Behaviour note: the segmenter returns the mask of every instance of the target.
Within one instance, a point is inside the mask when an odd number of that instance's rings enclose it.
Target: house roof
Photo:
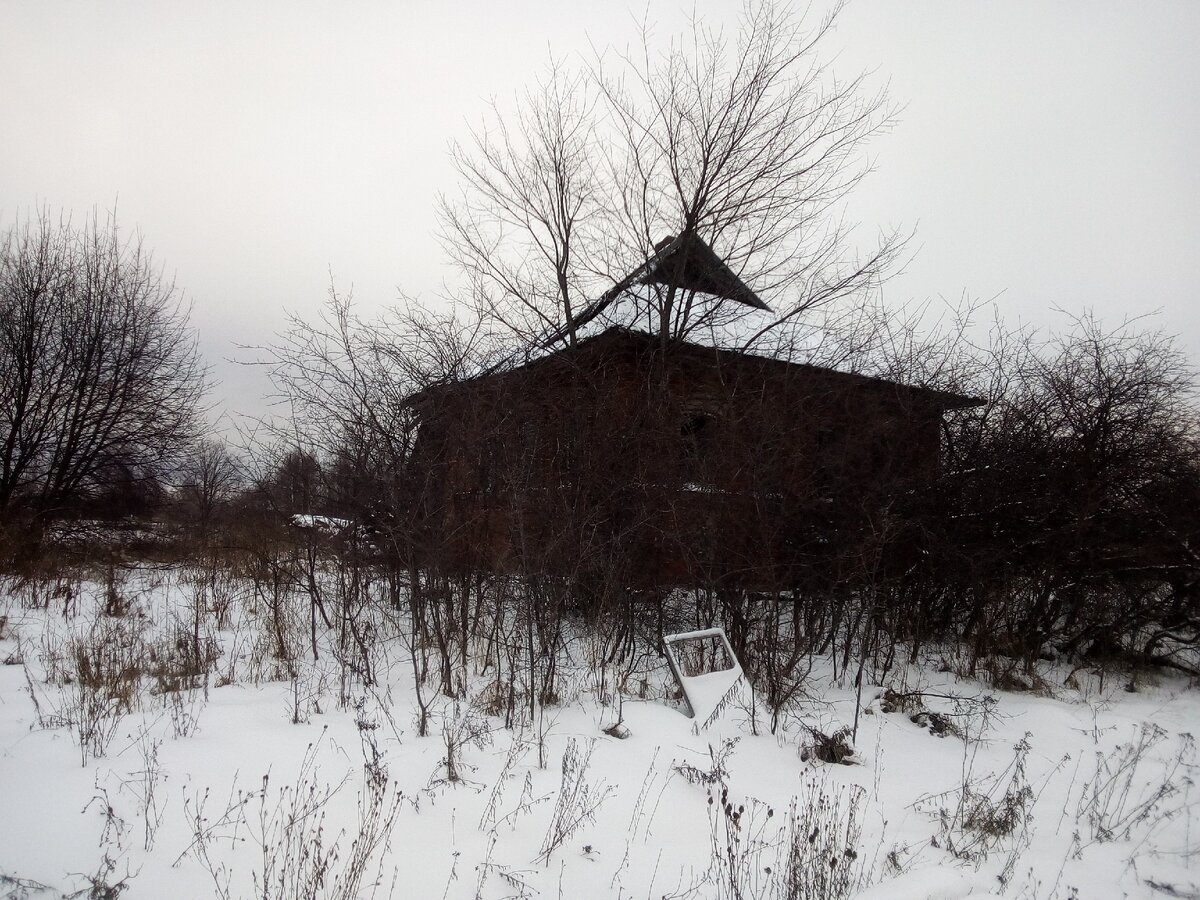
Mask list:
[[[599,315],[624,293],[637,284],[652,284],[669,285],[770,312],[770,307],[734,273],[706,242],[689,231],[676,236],[670,236],[658,243],[653,254],[642,264],[581,311],[573,323],[576,329],[582,328]],[[567,330],[564,325],[543,342],[544,347],[551,347],[566,336]]]
[[[775,372],[787,372],[842,385],[877,391],[882,390],[946,411],[983,405],[985,401],[952,392],[901,383],[896,381],[740,351],[709,346],[673,339],[665,347],[658,336],[639,330],[616,326],[509,369],[493,369],[468,379],[429,388],[412,397],[410,402],[418,405],[438,394],[486,381],[526,376],[566,363],[594,359],[607,350],[630,349],[649,353],[668,352],[719,365],[756,365]]]

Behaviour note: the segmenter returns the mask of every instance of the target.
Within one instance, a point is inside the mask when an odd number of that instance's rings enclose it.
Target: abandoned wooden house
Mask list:
[[[976,403],[959,395],[674,339],[622,327],[612,327],[524,363],[424,392],[413,400],[421,424],[411,463],[420,498],[416,550],[421,563],[454,572],[545,573],[616,589],[694,586],[778,591],[842,576],[846,566],[861,565],[864,542],[884,527],[882,512],[895,495],[926,487],[938,474],[940,433],[944,412]],[[671,273],[678,287],[749,305],[763,303],[698,239],[688,254],[690,268]],[[664,278],[679,242],[661,244],[656,266],[644,266],[583,313],[578,322],[589,320],[630,284]]]

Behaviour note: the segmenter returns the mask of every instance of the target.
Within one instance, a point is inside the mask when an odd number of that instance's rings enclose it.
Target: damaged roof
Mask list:
[[[636,285],[665,285],[739,303],[749,307],[770,312],[770,307],[734,273],[706,242],[690,231],[666,238],[658,243],[652,256],[583,310],[573,323],[578,330],[599,315],[617,299]],[[548,347],[563,339],[568,332],[565,326],[554,332],[542,345]]]

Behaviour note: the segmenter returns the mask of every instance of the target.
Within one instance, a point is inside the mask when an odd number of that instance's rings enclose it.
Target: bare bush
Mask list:
[[[828,794],[817,781],[807,780],[804,794],[792,800],[789,808],[783,859],[779,866],[781,886],[778,896],[789,898],[848,898],[861,887],[861,868],[858,863],[865,789],[853,785]]]
[[[125,715],[140,706],[143,651],[141,634],[124,620],[100,618],[85,635],[68,637],[61,646],[55,641],[49,642],[41,655],[47,681],[61,685],[40,699],[29,666],[25,664],[26,682],[37,713],[37,725],[48,728],[67,727],[79,747],[81,765],[86,765],[89,759],[104,756]]]
[[[589,743],[585,751],[580,751],[577,741],[573,738],[568,740],[562,759],[561,770],[561,781],[557,800],[537,859],[548,863],[551,855],[586,824],[594,820],[596,812],[614,790],[601,782],[590,784],[587,778],[590,761],[595,742]]]
[[[129,873],[127,867],[124,875],[119,878],[115,877],[117,862],[106,850],[94,873],[79,876],[88,883],[86,888],[63,895],[63,900],[116,900],[133,885],[129,884],[137,873]]]
[[[208,791],[185,803],[185,809],[193,826],[193,842],[175,862],[191,855],[208,870],[218,895],[226,900],[251,894],[264,900],[285,900],[302,897],[318,900],[353,900],[382,878],[381,862],[404,797],[376,760],[367,760],[364,785],[358,796],[358,820],[352,832],[342,830],[332,835],[326,827],[329,805],[346,784],[346,779],[333,786],[320,778],[316,766],[316,745],[310,745],[294,782],[272,791],[270,774],[264,775],[260,789],[232,794],[225,810],[214,817],[205,814]],[[249,882],[234,886],[232,869],[208,852],[211,844],[234,836],[249,841],[258,858],[251,868]]]
[[[1046,784],[1065,759],[1042,780],[1040,787],[1031,783],[1026,772],[1027,759],[1031,746],[1028,732],[1014,747],[1013,759],[1005,769],[982,778],[973,778],[970,763],[964,767],[963,782],[959,788],[940,794],[921,797],[912,806],[920,810],[935,808],[940,827],[940,838],[934,837],[933,843],[959,858],[979,866],[995,851],[1003,850],[1004,864],[998,877],[1003,885],[1010,880],[1020,857],[1031,841],[1032,811]]]
[[[708,794],[712,864],[707,877],[717,898],[744,900],[751,898],[775,898],[791,900],[845,900],[861,887],[861,867],[858,862],[864,790],[856,785],[828,794],[818,781],[805,781],[805,794],[792,799],[785,821],[776,820],[774,808],[751,797],[741,804],[730,798],[728,788],[710,788]]]
[[[729,775],[729,760],[736,748],[739,738],[724,739],[719,748],[715,748],[710,744],[708,748],[710,763],[707,770],[687,763],[672,764],[672,770],[682,776],[691,785],[724,785]]]
[[[1181,734],[1176,752],[1163,761],[1156,760],[1154,751],[1166,740],[1167,733],[1156,725],[1144,722],[1133,740],[1117,746],[1114,751],[1107,753],[1096,752],[1096,772],[1082,785],[1076,812],[1076,821],[1086,823],[1092,842],[1129,841],[1139,832],[1143,837],[1185,810],[1187,798],[1181,795],[1181,782],[1189,778],[1185,773],[1195,765],[1195,743],[1190,734]]]
[[[1083,659],[1176,662],[1171,655],[1200,641],[1196,591],[1198,562],[1192,549],[1194,521],[1187,512],[1200,494],[1200,461],[1192,370],[1171,338],[1131,323],[1107,331],[1092,317],[1082,317],[1066,332],[1046,339],[996,326],[986,358],[971,364],[975,371],[962,386],[988,397],[990,404],[952,417],[947,434],[947,471],[924,514],[931,560],[907,617],[921,628],[970,640],[973,661],[996,656],[1010,685],[1029,684],[1038,655],[1052,651]]]
[[[454,701],[444,707],[442,735],[446,753],[444,760],[446,781],[455,784],[465,781],[463,751],[469,747],[483,749],[491,743],[493,729],[486,720],[472,705]]]
[[[167,777],[159,759],[159,750],[163,741],[151,737],[146,731],[138,736],[138,749],[143,768],[131,773],[121,783],[120,789],[133,797],[141,814],[143,837],[143,849],[147,852],[153,850],[159,828],[162,823],[166,801],[160,788]]]
[[[851,728],[845,726],[827,734],[816,727],[806,726],[811,739],[801,747],[800,754],[802,760],[814,760],[826,763],[852,765],[859,761],[852,740]]]

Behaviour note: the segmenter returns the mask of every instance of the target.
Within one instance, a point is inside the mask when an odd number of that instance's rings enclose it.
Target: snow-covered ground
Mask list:
[[[487,674],[459,702],[437,697],[428,737],[416,736],[416,697],[402,618],[381,610],[371,640],[378,685],[347,678],[328,646],[308,649],[290,671],[266,650],[266,624],[248,587],[227,581],[220,592],[190,572],[145,570],[118,583],[3,584],[0,611],[0,897],[562,897],[566,898],[793,897],[945,898],[1200,897],[1200,794],[1193,732],[1200,721],[1200,691],[1178,676],[1075,672],[1048,664],[1037,691],[1007,693],[958,675],[948,652],[890,673],[887,685],[863,687],[852,765],[830,764],[813,757],[813,728],[826,735],[854,725],[857,694],[817,660],[804,701],[773,736],[737,702],[704,731],[665,701],[666,664],[653,658],[618,712],[582,641],[572,646],[560,700],[509,728],[488,712]],[[90,688],[97,669],[111,673],[117,696]],[[186,659],[203,660],[208,675],[187,676]],[[620,716],[628,735],[608,733]],[[296,607],[302,634],[308,613]]]

